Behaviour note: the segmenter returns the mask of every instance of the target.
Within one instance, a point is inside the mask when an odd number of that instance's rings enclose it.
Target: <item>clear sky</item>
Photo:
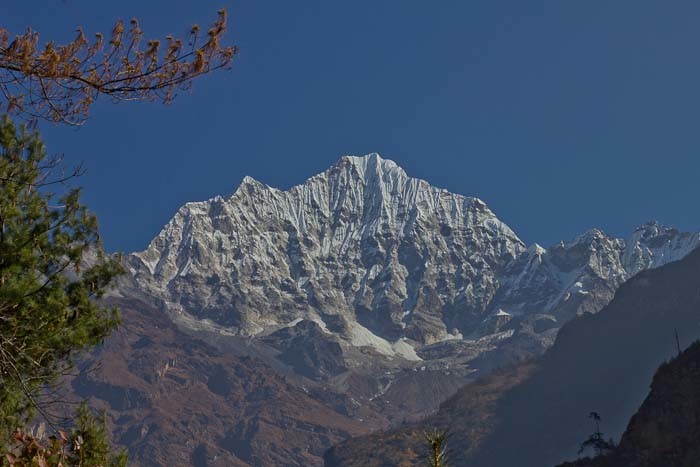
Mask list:
[[[693,0],[538,1],[534,0],[298,0],[205,0],[4,0],[0,24],[17,33],[30,25],[47,40],[73,38],[75,26],[83,25],[87,33],[108,32],[115,19],[138,17],[147,37],[186,32],[192,23],[210,24],[218,7],[227,6],[231,18],[228,38],[242,49],[231,70],[200,79],[171,105],[102,102],[93,110],[91,120],[80,130],[41,124],[51,153],[64,153],[70,162],[84,161],[88,171],[82,182],[86,200],[99,217],[108,250],[142,250],[182,203],[230,194],[246,174],[275,187],[287,188],[326,168],[343,155],[377,152],[403,166],[411,174],[452,191],[481,198],[526,241],[548,245],[594,227],[622,236],[650,218],[685,229],[699,230],[700,170],[700,2]]]

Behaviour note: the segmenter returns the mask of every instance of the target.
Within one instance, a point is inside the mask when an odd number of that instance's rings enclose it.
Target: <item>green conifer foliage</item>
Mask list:
[[[42,409],[40,398],[42,388],[54,382],[72,366],[72,358],[77,352],[100,343],[120,322],[117,310],[101,305],[93,299],[101,296],[112,279],[123,271],[118,259],[103,254],[98,233],[97,219],[79,202],[80,190],[67,185],[77,173],[63,174],[60,159],[47,157],[45,148],[37,133],[15,125],[6,117],[0,120],[0,452],[17,428],[24,426]]]

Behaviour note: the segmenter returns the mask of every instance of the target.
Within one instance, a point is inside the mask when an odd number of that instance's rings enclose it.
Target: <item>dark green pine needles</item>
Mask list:
[[[72,357],[79,351],[100,343],[119,323],[118,311],[95,303],[93,298],[101,296],[111,279],[122,272],[119,260],[102,254],[96,217],[79,201],[80,190],[67,185],[81,172],[62,173],[61,158],[48,158],[44,146],[37,133],[28,131],[25,126],[18,128],[5,116],[0,123],[0,453],[14,430],[28,423],[42,408],[42,389],[53,383],[72,366]]]

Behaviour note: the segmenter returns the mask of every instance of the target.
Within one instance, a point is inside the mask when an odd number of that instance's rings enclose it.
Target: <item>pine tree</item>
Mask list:
[[[434,429],[425,433],[426,440],[429,446],[429,454],[428,465],[431,467],[447,467],[447,454],[446,445],[448,436],[446,431]]]
[[[28,424],[38,412],[45,413],[41,391],[71,368],[73,358],[77,353],[100,343],[119,323],[118,311],[93,300],[101,296],[112,279],[122,271],[118,258],[110,258],[102,252],[96,217],[80,202],[80,190],[67,185],[80,171],[63,174],[61,158],[49,158],[38,134],[23,127],[17,128],[7,116],[0,121],[0,453],[8,444],[15,430]]]
[[[126,467],[128,460],[126,452],[112,453],[107,440],[106,425],[106,418],[104,411],[101,420],[94,416],[84,402],[77,409],[74,428],[68,434],[60,429],[55,435],[47,436],[43,428],[34,433],[18,429],[13,432],[10,442],[6,446],[4,458],[0,458],[0,465],[5,465],[21,467],[31,466],[50,467]]]
[[[594,450],[596,456],[601,456],[607,453],[613,449],[616,446],[612,440],[605,441],[603,434],[600,429],[601,416],[596,412],[591,412],[588,417],[593,420],[594,426],[594,431],[581,445],[578,454],[580,455],[590,448]]]

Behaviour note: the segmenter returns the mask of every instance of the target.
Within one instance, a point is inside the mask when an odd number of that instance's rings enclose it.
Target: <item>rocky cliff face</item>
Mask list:
[[[381,352],[394,354],[393,344],[403,338],[422,344],[458,336],[476,325],[497,290],[498,278],[505,264],[523,251],[522,241],[479,200],[458,195],[430,186],[427,182],[410,177],[394,163],[374,155],[363,157],[344,157],[330,169],[287,191],[278,190],[246,177],[232,196],[184,206],[145,251],[132,256],[130,264],[139,284],[150,293],[163,299],[170,307],[244,335],[255,335],[289,325],[301,319],[316,321],[322,329],[338,334],[354,345],[371,345]]]
[[[457,361],[482,369],[541,352],[551,344],[561,324],[577,314],[597,311],[611,299],[618,285],[637,272],[681,258],[700,243],[699,237],[650,223],[641,227],[626,240],[612,238],[598,230],[590,230],[571,242],[563,242],[546,249],[534,244],[528,248],[481,200],[447,192],[408,175],[393,162],[374,154],[362,157],[344,157],[326,171],[284,192],[246,177],[231,197],[185,204],[144,251],[128,256],[134,282],[131,289],[158,303],[185,326],[259,338],[305,321],[316,322],[315,336],[337,343],[340,360],[350,360],[355,349],[367,349],[378,357],[412,362],[429,361],[428,367],[445,367]],[[339,371],[344,364],[335,362],[329,374]],[[309,334],[308,324],[301,324],[299,332]],[[300,345],[301,340],[286,339],[289,344]]]

